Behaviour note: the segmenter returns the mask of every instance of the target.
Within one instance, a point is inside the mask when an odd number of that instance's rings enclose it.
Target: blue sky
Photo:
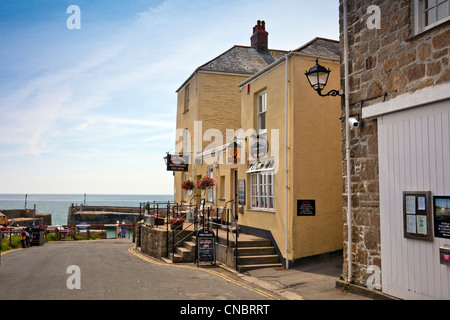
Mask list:
[[[318,36],[338,40],[338,2],[331,0],[314,1],[296,0],[266,1],[222,1],[174,0],[162,1],[138,0],[0,0],[0,193],[80,193],[171,194],[173,190],[173,175],[165,170],[163,158],[166,152],[174,147],[176,106],[176,90],[197,67],[217,56],[235,45],[250,45],[250,37],[257,20],[265,20],[271,49],[292,50]],[[65,12],[71,4],[80,7],[81,29],[68,30],[66,22],[71,15]]]

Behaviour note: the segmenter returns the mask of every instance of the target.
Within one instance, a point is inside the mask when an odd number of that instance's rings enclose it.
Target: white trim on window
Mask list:
[[[274,211],[274,159],[267,159],[251,163],[247,169],[247,173],[251,176],[249,178],[250,184],[250,209],[257,210],[270,211]]]
[[[261,171],[250,174],[250,209],[261,210],[274,211],[274,171]]]
[[[258,134],[263,134],[267,132],[267,91],[265,91],[258,94],[257,99],[257,130]]]
[[[414,0],[414,34],[417,35],[421,33],[431,29],[445,22],[450,20],[450,0]]]

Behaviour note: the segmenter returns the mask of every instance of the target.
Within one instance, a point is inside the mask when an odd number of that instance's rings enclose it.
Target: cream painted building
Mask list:
[[[191,197],[187,196],[181,187],[183,181],[190,180],[195,182],[203,176],[208,175],[216,177],[217,171],[214,166],[214,160],[210,161],[208,155],[203,161],[201,157],[195,163],[195,158],[203,152],[225,144],[227,129],[233,130],[241,126],[241,96],[238,84],[282,57],[288,52],[268,49],[268,34],[265,29],[265,23],[258,21],[251,36],[251,46],[234,46],[224,53],[196,69],[177,91],[178,96],[177,109],[177,132],[175,153],[182,153],[189,158],[190,165],[187,172],[175,172],[174,176],[175,198],[176,202],[184,201],[189,202]],[[210,192],[206,200],[211,204],[217,204],[217,196],[229,199],[231,191],[224,192],[222,188],[217,192],[218,184],[215,189]],[[199,202],[197,198],[192,201]],[[219,178],[217,184],[221,183]]]
[[[196,70],[178,90],[177,126],[178,132],[176,152],[183,152],[191,157],[188,171],[174,173],[176,201],[198,203],[200,198],[205,198],[206,204],[214,208],[227,206],[232,209],[243,232],[271,239],[281,260],[286,262],[286,256],[291,266],[300,258],[341,250],[343,243],[342,206],[342,185],[340,99],[335,97],[320,98],[310,87],[304,73],[319,59],[321,64],[332,70],[329,82],[330,87],[339,87],[339,42],[318,38],[291,52],[269,50],[254,39],[256,34],[262,34],[262,42],[266,44],[264,25],[258,24],[255,28],[251,47],[236,46]],[[217,184],[203,195],[197,188],[194,192],[198,197],[189,196],[181,188],[182,181],[191,180],[195,183],[206,175],[213,178]],[[236,143],[239,159],[230,162],[229,156]]]
[[[261,158],[257,159],[254,154],[254,143],[248,142],[246,152],[248,157],[246,166],[238,171],[238,180],[245,180],[246,202],[239,214],[239,222],[244,232],[262,235],[272,238],[283,261],[287,256],[291,263],[300,258],[341,250],[343,239],[342,204],[342,188],[340,99],[336,97],[320,97],[310,86],[305,76],[305,71],[315,64],[315,59],[319,59],[321,64],[332,71],[328,82],[330,88],[339,88],[339,42],[330,40],[317,38],[309,43],[291,52],[284,57],[240,84],[241,92],[241,121],[244,132],[253,131],[268,142],[268,148],[261,150]]]

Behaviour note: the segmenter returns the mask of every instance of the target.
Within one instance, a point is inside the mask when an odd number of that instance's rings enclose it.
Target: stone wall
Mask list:
[[[127,224],[134,224],[134,219],[139,220],[140,216],[139,213],[128,213],[106,212],[82,212],[80,213],[72,213],[68,218],[68,225],[81,224],[79,223],[98,224],[115,224],[118,220],[120,223],[124,222]]]
[[[22,218],[23,218],[31,219],[31,223],[30,220],[26,220],[26,225],[32,225],[32,217],[33,219],[34,213],[34,209],[2,209],[0,212],[2,212],[9,220],[13,219],[16,220]],[[36,222],[35,220],[36,225],[51,225],[52,223],[52,216],[51,214],[41,213],[40,214],[36,213],[35,216]]]
[[[143,214],[140,213],[140,207],[126,207],[104,206],[70,206],[68,209],[68,217],[67,224],[71,225],[80,223],[85,222],[91,224],[114,224],[118,221],[120,222],[125,221],[126,224],[132,224],[135,218],[137,221]]]
[[[350,114],[361,113],[361,105],[359,101],[387,93],[387,99],[391,100],[408,93],[444,82],[450,81],[449,57],[450,39],[449,21],[414,37],[413,0],[348,0],[347,5],[348,18],[349,71],[350,92],[348,94],[351,105]],[[380,246],[379,176],[378,167],[378,151],[377,120],[366,120],[362,129],[351,130],[351,159],[352,216],[353,224],[352,243],[353,278],[355,283],[365,285],[369,275],[366,271],[368,266],[373,265],[381,267]],[[381,10],[381,29],[371,29],[367,28],[367,8],[372,5],[377,5]],[[347,202],[347,186],[345,145],[346,123],[343,123],[342,130],[343,188],[344,206]],[[347,278],[347,230],[346,207],[344,207],[344,257],[343,276]],[[344,52],[343,11],[343,1],[340,0],[340,38],[341,52]],[[344,62],[341,54],[341,85],[344,89]],[[363,107],[376,103],[380,103],[382,98],[365,101]]]
[[[175,231],[167,230],[163,228],[152,227],[143,225],[139,225],[140,244],[142,253],[144,253],[159,259],[168,256],[167,251],[167,235],[169,239],[169,247],[168,245],[169,252],[172,252],[173,246],[173,232],[175,232],[175,243],[176,243],[190,234],[192,232],[187,230]]]

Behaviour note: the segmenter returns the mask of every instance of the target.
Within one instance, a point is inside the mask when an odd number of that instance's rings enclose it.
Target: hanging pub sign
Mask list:
[[[297,200],[297,216],[315,216],[315,200]]]
[[[434,208],[434,229],[435,237],[442,238],[450,239],[450,196],[433,196]]]
[[[433,240],[431,225],[431,192],[418,192],[414,191],[412,192],[403,192],[403,207],[404,237],[406,238],[424,240],[429,241]]]
[[[188,171],[189,160],[189,156],[187,155],[182,156],[182,155],[173,154],[171,155],[167,155],[167,171]]]
[[[227,146],[226,150],[227,160],[227,164],[236,164],[240,163],[241,159],[241,146],[235,142]]]
[[[197,256],[197,267],[200,262],[206,262],[215,263],[216,259],[215,254],[215,235],[213,231],[208,229],[200,229],[197,233],[196,239],[197,243],[196,242]]]
[[[268,154],[269,146],[268,140],[262,137],[258,136],[254,137],[249,146],[249,151],[251,158],[255,159],[259,159],[263,158]]]

